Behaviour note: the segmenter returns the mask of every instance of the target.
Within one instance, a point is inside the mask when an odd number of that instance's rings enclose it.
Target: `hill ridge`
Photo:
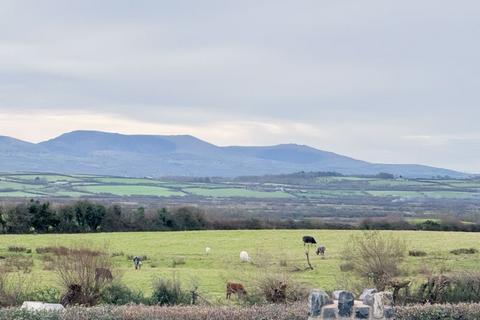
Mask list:
[[[227,177],[251,175],[278,174],[286,174],[301,171],[327,171],[345,174],[375,174],[383,172],[410,177],[450,176],[458,178],[470,176],[468,174],[452,170],[416,164],[391,164],[371,163],[328,151],[318,149],[303,144],[289,143],[265,146],[219,146],[190,135],[167,135],[125,134],[91,130],[75,130],[38,143],[31,143],[5,136],[0,136],[0,163],[0,171],[26,171],[55,172],[67,174],[76,173],[129,176],[223,176]]]

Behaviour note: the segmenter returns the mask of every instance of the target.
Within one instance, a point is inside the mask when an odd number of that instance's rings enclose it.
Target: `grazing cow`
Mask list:
[[[323,245],[321,245],[317,248],[316,253],[317,255],[321,255],[323,257],[325,255],[326,247]]]
[[[96,268],[95,271],[95,282],[98,283],[101,281],[111,282],[113,280],[113,276],[111,272],[108,268]]]
[[[82,289],[80,285],[76,284],[73,284],[69,285],[67,293],[66,293],[62,296],[59,303],[65,307],[68,305],[72,305],[80,302],[81,295]]]
[[[246,295],[247,295],[247,293],[243,285],[239,283],[234,283],[228,282],[226,288],[226,299],[230,299],[232,294],[236,294],[237,295],[239,299]]]
[[[309,244],[317,244],[316,240],[311,236],[303,236],[302,240],[303,240],[304,245]]]
[[[250,258],[247,252],[245,251],[241,251],[240,254],[240,258],[241,262],[249,262],[250,260]]]
[[[136,255],[133,259],[133,263],[134,263],[135,270],[139,270],[140,269],[142,264],[141,262],[141,258],[137,256]]]

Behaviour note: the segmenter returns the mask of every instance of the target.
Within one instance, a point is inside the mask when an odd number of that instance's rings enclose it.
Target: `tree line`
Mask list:
[[[432,221],[428,220],[418,224],[413,224],[401,219],[384,218],[374,219],[366,219],[358,223],[325,222],[318,219],[286,219],[271,217],[254,217],[250,216],[224,217],[216,215],[209,215],[200,208],[190,206],[173,208],[165,208],[123,207],[117,204],[106,205],[85,200],[59,205],[54,205],[47,201],[32,200],[27,202],[0,206],[0,233],[12,233],[16,234],[31,233],[75,233],[98,232],[141,231],[216,230],[255,229],[335,229],[388,230],[420,230],[443,231],[461,231],[480,232],[480,224],[465,224],[455,220]]]
[[[88,201],[79,201],[69,204],[55,206],[48,202],[42,202],[35,199],[28,202],[19,204],[0,207],[0,231],[4,233],[67,233],[131,231],[187,230],[204,229],[207,224],[204,212],[194,207],[188,207],[172,209],[162,208],[152,211],[147,211],[144,207],[134,208],[123,208],[117,204],[108,206]]]

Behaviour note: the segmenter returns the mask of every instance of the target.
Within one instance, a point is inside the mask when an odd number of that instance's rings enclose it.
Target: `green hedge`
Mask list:
[[[114,307],[108,306],[88,308],[76,307],[67,309],[66,313],[32,313],[15,308],[7,309],[0,309],[0,320],[203,320],[207,319],[212,320],[304,320],[308,318],[306,304],[296,304],[287,306],[281,305],[269,305],[255,306],[246,308],[234,307],[181,306],[169,307],[132,306]],[[480,304],[447,304],[445,305],[419,305],[396,308],[396,320],[480,320]]]
[[[459,304],[429,305],[418,305],[396,308],[396,319],[399,320],[476,320],[480,319],[480,304],[476,303],[463,303]]]
[[[305,304],[288,306],[280,305],[264,305],[245,308],[235,307],[213,307],[191,306],[162,307],[138,306],[112,307],[102,307],[84,308],[80,307],[68,308],[66,312],[62,314],[58,313],[32,313],[14,308],[10,309],[0,309],[0,320],[206,320],[204,319],[214,320],[306,320],[308,316]]]

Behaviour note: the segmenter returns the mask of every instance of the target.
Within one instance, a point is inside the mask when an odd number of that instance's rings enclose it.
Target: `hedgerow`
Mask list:
[[[296,304],[294,305],[269,305],[255,306],[246,308],[238,307],[185,306],[166,307],[154,306],[135,306],[113,307],[107,306],[87,308],[80,307],[68,308],[64,313],[52,312],[42,312],[36,313],[18,309],[0,309],[0,320],[107,320],[206,320],[204,319],[214,320],[303,320],[307,319],[307,307],[303,304]]]
[[[415,305],[396,308],[396,319],[399,320],[476,320],[480,319],[480,304],[476,303],[463,303],[459,304],[426,305]]]

